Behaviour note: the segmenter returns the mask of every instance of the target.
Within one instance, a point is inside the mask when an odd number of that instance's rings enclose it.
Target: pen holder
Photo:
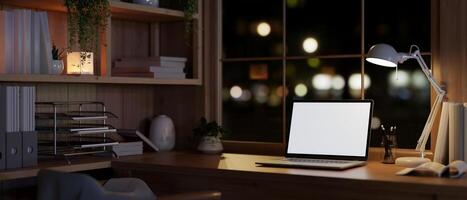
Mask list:
[[[397,138],[396,134],[384,134],[386,135],[382,135],[382,144],[384,151],[383,155],[383,159],[382,163],[389,164],[393,164],[395,163],[396,155],[397,142]]]

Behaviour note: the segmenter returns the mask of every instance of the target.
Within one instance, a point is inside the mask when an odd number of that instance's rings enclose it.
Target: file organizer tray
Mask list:
[[[108,137],[108,134],[116,132],[114,127],[107,123],[107,120],[111,118],[119,118],[114,114],[107,111],[104,102],[80,101],[74,102],[36,102],[37,113],[36,111],[36,129],[39,133],[38,137],[39,155],[44,156],[63,156],[70,162],[69,157],[74,156],[88,154],[110,153],[116,155],[112,150],[111,146],[119,144],[118,142]]]

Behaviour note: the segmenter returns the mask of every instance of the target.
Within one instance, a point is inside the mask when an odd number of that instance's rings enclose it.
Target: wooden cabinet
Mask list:
[[[202,85],[202,59],[201,55],[202,49],[202,34],[200,34],[202,23],[200,18],[202,11],[202,1],[198,0],[198,12],[193,18],[193,33],[190,45],[186,45],[184,26],[184,15],[183,11],[162,8],[110,0],[111,16],[108,20],[106,32],[100,35],[99,47],[95,56],[94,75],[77,75],[0,74],[0,82],[28,82],[51,83],[98,83],[131,84],[182,85]],[[187,79],[166,79],[131,77],[111,77],[112,68],[116,60],[126,57],[144,58],[159,56],[187,57]],[[67,42],[67,24],[66,9],[63,0],[0,0],[0,4],[5,8],[24,8],[40,10],[48,11],[49,28],[52,41],[60,48],[66,48]]]

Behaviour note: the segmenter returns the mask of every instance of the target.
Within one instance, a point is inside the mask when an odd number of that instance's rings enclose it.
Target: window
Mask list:
[[[419,46],[427,64],[430,64],[430,1],[426,0],[405,1],[401,0],[383,0],[350,0],[346,1],[336,0],[239,0],[222,2],[222,123],[231,133],[224,139],[239,141],[274,142],[281,143],[287,126],[292,99],[352,99],[369,98],[375,100],[373,127],[377,128],[380,123],[397,126],[399,147],[406,148],[414,148],[429,113],[430,94],[429,84],[416,62],[409,61],[399,66],[398,81],[395,80],[395,70],[372,65],[364,60],[365,54],[373,44],[388,43],[395,47],[397,51],[408,52],[410,45],[415,44]],[[379,146],[380,142],[379,131],[373,131],[371,145]],[[384,9],[379,9],[382,4],[386,5]]]

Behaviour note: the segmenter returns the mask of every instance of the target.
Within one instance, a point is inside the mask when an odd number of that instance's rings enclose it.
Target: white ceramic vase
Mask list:
[[[159,5],[159,0],[133,0],[133,3],[145,5],[148,5],[158,7]]]
[[[175,130],[173,122],[171,118],[165,115],[160,115],[156,117],[151,121],[150,132],[150,140],[158,147],[160,151],[169,151],[173,149],[175,145]]]
[[[60,74],[62,73],[64,69],[64,65],[63,60],[53,60],[52,63],[51,74]]]
[[[203,137],[202,137],[198,145],[197,149],[202,152],[209,154],[216,154],[222,152],[223,148],[222,142],[221,141],[219,137],[211,136],[205,136]]]

